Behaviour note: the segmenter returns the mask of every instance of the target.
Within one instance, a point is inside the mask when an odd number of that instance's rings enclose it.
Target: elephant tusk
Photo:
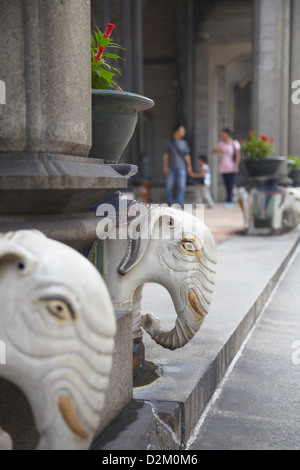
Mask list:
[[[126,253],[118,268],[118,271],[121,276],[123,276],[129,272],[133,266],[137,259],[140,247],[140,238],[134,240],[130,237]]]
[[[67,395],[61,395],[59,401],[59,408],[64,419],[69,428],[78,436],[83,439],[88,439],[89,435],[88,431],[84,428],[80,422],[75,409],[70,399]]]
[[[203,311],[200,306],[200,303],[198,297],[194,291],[189,291],[188,296],[189,301],[193,310],[193,312],[196,322],[200,321],[204,316],[205,318],[205,314]]]

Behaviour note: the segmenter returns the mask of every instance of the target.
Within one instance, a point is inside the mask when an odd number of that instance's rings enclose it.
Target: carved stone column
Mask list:
[[[90,0],[13,0],[1,2],[0,33],[0,79],[6,86],[6,104],[0,104],[0,232],[24,228],[38,228],[51,237],[67,243],[78,249],[82,248],[81,243],[92,242],[96,237],[96,215],[88,212],[89,208],[107,195],[127,186],[127,177],[136,171],[130,167],[104,165],[101,160],[87,158],[91,145],[90,17]]]

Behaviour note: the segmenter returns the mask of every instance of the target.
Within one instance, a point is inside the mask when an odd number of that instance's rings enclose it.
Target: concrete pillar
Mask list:
[[[218,82],[218,93],[217,97],[218,101],[218,136],[220,136],[223,128],[228,127],[227,111],[226,106],[226,70],[224,66],[220,66],[218,69],[217,84]]]
[[[299,26],[300,22],[300,4],[299,0],[292,0],[291,30],[291,65],[290,88],[294,82],[300,80],[300,57],[299,53],[300,39],[300,30]],[[297,89],[290,89],[291,94],[297,92],[297,99],[294,104],[290,99],[290,134],[289,151],[290,155],[300,155],[300,135],[299,131],[300,127],[300,104],[298,99],[300,95],[296,90],[300,88],[297,85]]]
[[[290,20],[291,0],[254,0],[254,28],[253,69],[253,128],[260,134],[264,134],[275,139],[276,147],[275,154],[286,156],[288,152],[289,94],[290,85],[289,76]]]
[[[132,12],[133,18],[132,22],[133,30],[133,65],[135,73],[134,74],[134,92],[139,94],[143,94],[143,30],[142,26],[143,22],[143,2],[140,0],[132,0]]]
[[[143,95],[143,7],[143,0],[122,0],[122,10],[123,30],[122,45],[125,49],[124,54],[125,61],[123,65],[123,84],[122,86],[124,90]],[[143,124],[143,115],[141,113],[136,130],[126,151],[122,161],[129,161],[139,166],[140,176],[144,174],[144,157],[141,152],[141,135]]]
[[[104,197],[126,186],[131,169],[121,169],[120,173],[110,166],[105,166],[101,160],[88,158],[91,145],[91,75],[90,52],[90,0],[0,0],[0,82],[6,94],[1,100],[0,115],[0,232],[22,228],[36,227],[44,231],[47,222],[46,235],[79,247],[78,242],[84,243],[83,228],[87,222],[86,211]],[[95,229],[96,220],[88,220],[90,238],[87,243],[96,238]],[[62,227],[62,220],[70,225]],[[46,220],[47,215],[54,217]]]
[[[6,106],[1,109],[0,124],[1,124],[0,157],[6,152],[38,153],[45,152],[82,156],[87,156],[91,145],[91,105],[90,80],[90,0],[50,0],[13,0],[7,1],[1,0],[0,31],[0,79],[6,83]]]
[[[131,0],[122,0],[122,10],[123,24],[125,25],[125,29],[123,26],[122,46],[125,48],[124,55],[125,61],[123,65],[123,89],[129,92],[133,92],[133,66],[132,68],[133,60],[133,49],[132,42],[133,44],[132,33],[132,17]]]
[[[194,0],[177,0],[175,7],[175,29],[176,33],[175,38],[176,57],[175,62],[175,76],[178,83],[176,101],[176,122],[185,124],[187,132],[187,136],[191,150],[191,155],[195,157],[194,132],[195,108],[194,104],[195,90],[195,12],[195,4]]]

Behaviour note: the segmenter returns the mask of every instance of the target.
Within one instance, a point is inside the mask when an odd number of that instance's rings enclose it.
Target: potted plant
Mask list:
[[[91,37],[91,60],[92,92],[92,147],[90,153],[90,157],[103,159],[107,163],[117,163],[130,140],[135,130],[138,119],[138,112],[151,108],[155,104],[152,100],[140,95],[123,91],[115,81],[115,77],[121,74],[119,70],[107,62],[107,58],[110,62],[123,60],[119,55],[109,52],[108,49],[122,49],[120,45],[116,44],[111,37],[111,34],[116,25],[108,24],[105,32],[103,33],[98,29]]]
[[[245,158],[245,164],[250,176],[253,177],[269,177],[274,176],[282,163],[286,158],[282,156],[278,157],[271,157],[271,154],[274,148],[274,139],[266,136],[258,136],[256,132],[249,131],[248,138],[242,140],[242,147]]]

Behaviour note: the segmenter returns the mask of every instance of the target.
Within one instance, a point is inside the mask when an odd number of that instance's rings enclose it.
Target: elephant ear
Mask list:
[[[129,224],[128,233],[129,237],[126,252],[118,268],[119,274],[123,276],[129,272],[137,265],[144,255],[154,230],[154,226],[158,223],[160,219],[166,218],[167,221],[172,220],[172,216],[161,207],[153,208],[155,209],[149,207],[149,210],[141,215]],[[155,238],[161,238],[161,235],[156,234]]]
[[[10,232],[4,236],[0,237],[0,266],[5,262],[10,261],[15,264],[18,270],[23,274],[28,274],[32,272],[36,267],[37,261],[34,255],[26,248],[21,245],[22,235],[26,233],[24,231],[14,233]]]

